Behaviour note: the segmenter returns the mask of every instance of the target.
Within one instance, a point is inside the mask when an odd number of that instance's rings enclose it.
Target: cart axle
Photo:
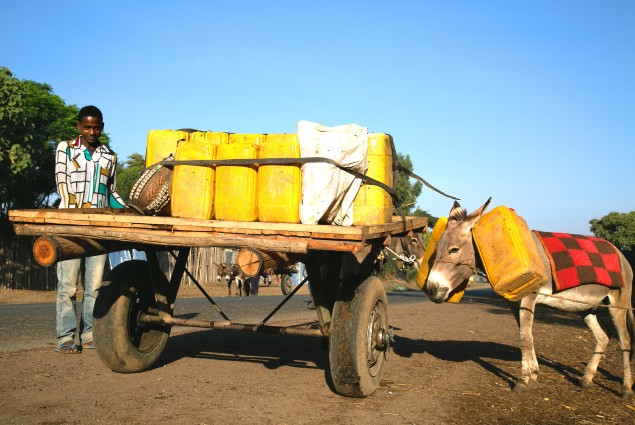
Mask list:
[[[312,329],[292,327],[287,327],[264,325],[235,323],[228,321],[209,321],[190,319],[182,319],[169,316],[162,318],[158,316],[141,313],[138,319],[140,323],[145,323],[163,325],[173,325],[194,327],[223,330],[241,331],[248,332],[289,335],[294,335],[320,337],[324,336],[320,329]]]

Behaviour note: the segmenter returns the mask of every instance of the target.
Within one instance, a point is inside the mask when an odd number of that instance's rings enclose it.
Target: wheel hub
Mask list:
[[[373,309],[369,318],[368,339],[368,361],[369,371],[373,376],[379,370],[388,351],[391,339],[389,332],[387,330],[387,321],[384,313],[383,304],[378,302]]]
[[[377,329],[373,336],[373,340],[376,348],[378,350],[384,351],[388,349],[391,341],[391,335],[383,329]]]

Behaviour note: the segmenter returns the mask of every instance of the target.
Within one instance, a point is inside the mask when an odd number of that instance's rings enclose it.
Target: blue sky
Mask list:
[[[95,104],[104,111],[106,128],[120,157],[144,152],[147,130],[189,127],[205,130],[252,133],[295,132],[299,119],[330,125],[357,123],[372,131],[392,133],[398,153],[411,155],[414,171],[445,192],[461,198],[460,204],[471,212],[492,195],[492,204],[513,207],[533,229],[590,234],[588,221],[614,211],[625,213],[635,209],[635,0],[487,1],[168,1],[40,2],[7,0],[0,15],[0,65],[10,68],[16,77],[48,83],[69,104]],[[437,216],[448,214],[453,201],[424,188],[417,205]]]

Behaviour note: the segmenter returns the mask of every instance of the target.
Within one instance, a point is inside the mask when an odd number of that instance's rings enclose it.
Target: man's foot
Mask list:
[[[95,349],[95,347],[93,339],[91,339],[86,341],[81,344],[82,349]]]
[[[68,341],[61,344],[57,347],[56,351],[63,354],[76,354],[80,352],[77,346],[72,341]]]

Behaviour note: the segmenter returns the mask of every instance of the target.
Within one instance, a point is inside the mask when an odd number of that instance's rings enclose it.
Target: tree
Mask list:
[[[10,182],[13,175],[25,167],[26,162],[21,155],[21,148],[28,140],[28,134],[17,132],[15,128],[24,128],[26,124],[26,117],[24,109],[26,90],[7,68],[0,67],[0,217],[6,215],[6,211],[10,206],[8,202],[12,186]]]
[[[418,207],[417,208],[413,213],[414,216],[421,217],[427,217],[428,219],[428,227],[433,228],[436,223],[438,219],[439,218],[434,216],[429,213],[429,212]]]
[[[591,230],[595,236],[605,239],[612,243],[622,251],[627,252],[635,251],[635,210],[627,213],[612,212],[599,219],[594,219],[590,220]]]
[[[417,180],[414,184],[410,182],[409,177],[403,173],[397,172],[394,177],[394,187],[401,204],[402,209],[405,215],[410,215],[416,203],[417,197],[421,194],[422,188],[422,183]],[[409,155],[405,155],[398,153],[397,156],[397,162],[410,171],[414,169]]]
[[[77,137],[76,125],[78,110],[76,105],[66,105],[63,99],[56,95],[50,85],[27,80],[21,81],[14,76],[9,69],[0,66],[0,217],[5,217],[9,209],[30,208],[39,208],[51,204],[51,195],[56,193],[54,174],[55,161],[54,156],[55,147],[59,142]],[[101,143],[108,144],[110,140],[107,134],[102,134]]]
[[[130,193],[133,186],[145,168],[145,158],[141,155],[137,153],[132,153],[125,162],[118,162],[117,173],[117,191],[124,201],[128,202]]]

